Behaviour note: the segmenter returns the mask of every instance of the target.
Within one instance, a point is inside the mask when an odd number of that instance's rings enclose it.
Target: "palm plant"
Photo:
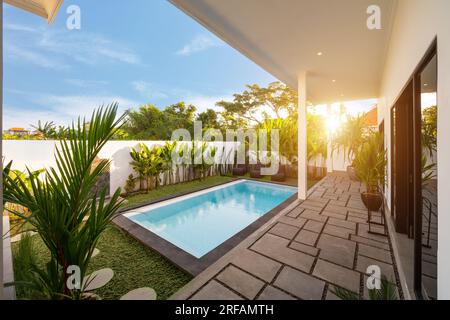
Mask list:
[[[364,117],[361,115],[354,117],[348,117],[347,121],[343,123],[333,138],[332,144],[332,148],[333,152],[342,148],[344,152],[344,161],[348,160],[352,163],[359,151],[365,140],[366,136],[366,126],[364,122]]]
[[[164,171],[165,167],[164,161],[162,157],[162,148],[158,146],[155,146],[150,150],[147,145],[142,143],[139,145],[140,149],[139,151],[133,148],[130,153],[130,157],[134,160],[130,163],[133,168],[139,175],[141,183],[144,179],[146,182],[146,192],[148,193],[153,186],[158,187],[159,183],[159,177],[160,173]],[[142,190],[142,183],[141,188]]]
[[[365,186],[368,193],[373,193],[378,191],[380,187],[385,184],[385,173],[387,161],[386,156],[386,150],[383,149],[383,135],[378,132],[374,132],[369,136],[359,152],[353,163],[355,170],[357,176]]]
[[[436,151],[437,145],[437,106],[435,105],[430,107],[423,110],[422,113],[422,145],[424,149],[428,151],[430,157],[433,157],[433,153],[437,152]]]
[[[45,297],[55,299],[81,299],[86,285],[81,281],[85,275],[93,252],[102,233],[116,214],[121,202],[119,199],[120,189],[116,190],[107,202],[107,187],[92,193],[94,186],[109,164],[109,160],[101,160],[94,168],[93,163],[103,147],[123,121],[124,115],[116,119],[118,106],[116,102],[104,108],[102,107],[93,112],[89,127],[84,119],[73,123],[69,131],[69,138],[60,141],[55,153],[56,166],[45,170],[45,179],[34,177],[28,168],[31,190],[22,178],[13,178],[4,174],[4,198],[7,202],[21,205],[31,211],[30,215],[21,217],[33,226],[50,252],[50,259],[44,269],[34,268],[29,270],[31,278],[28,284]],[[77,285],[73,286],[69,282],[69,270],[70,266],[78,266],[80,278]]]
[[[33,128],[45,139],[53,139],[56,135],[57,132],[56,131],[55,125],[53,121],[42,123],[39,119],[37,126],[32,125]]]
[[[380,280],[380,289],[372,289],[368,290],[369,296],[369,300],[396,300],[398,299],[396,290],[396,286],[383,275]],[[347,289],[339,287],[335,287],[330,291],[338,297],[343,300],[361,300],[361,297],[356,293]]]
[[[422,155],[421,162],[422,182],[422,188],[426,187],[430,181],[436,178],[435,167],[436,169],[436,165],[437,164],[433,163],[428,164],[428,159],[427,154],[423,152]]]
[[[328,142],[326,134],[325,122],[323,117],[316,115],[308,114],[307,129],[307,161],[315,160],[314,166],[317,173],[317,160],[319,156],[322,160],[327,158],[327,146]]]
[[[135,172],[138,174],[139,184],[139,190],[143,190],[143,181],[147,179],[145,179],[146,171],[146,159],[145,154],[142,150],[142,147],[139,151],[133,148],[132,148],[130,152],[130,157],[131,155],[132,160],[130,164]]]
[[[170,143],[166,141],[163,148],[162,149],[162,155],[164,162],[164,168],[166,172],[167,170],[168,176],[168,184],[171,184],[172,182],[173,177],[174,165],[172,158],[177,146],[177,141],[172,141],[174,142]]]

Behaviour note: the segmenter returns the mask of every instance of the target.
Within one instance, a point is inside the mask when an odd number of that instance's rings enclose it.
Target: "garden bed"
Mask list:
[[[118,299],[129,291],[141,287],[152,287],[157,293],[158,299],[166,299],[192,279],[193,278],[159,254],[146,247],[117,228],[112,225],[102,234],[97,247],[101,252],[92,259],[89,268],[89,273],[102,268],[111,268],[114,272],[114,278],[106,286],[95,291],[102,299]],[[127,203],[123,205],[123,209],[153,201],[173,195],[185,192],[190,192],[228,182],[234,179],[230,177],[213,176],[205,179],[161,187],[146,194],[137,194],[127,198]],[[36,235],[32,237],[38,265],[43,268],[48,260],[50,254],[39,236]],[[18,288],[17,293],[17,299],[26,299],[31,297],[26,296],[23,291]],[[12,245],[13,254],[17,251],[18,243]],[[30,230],[27,224],[21,231]]]

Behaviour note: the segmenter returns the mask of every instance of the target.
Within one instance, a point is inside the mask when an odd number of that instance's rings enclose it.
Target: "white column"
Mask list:
[[[328,141],[327,144],[327,172],[329,173],[333,172],[333,166],[332,147],[332,134],[328,129],[327,136]],[[329,105],[327,105],[327,117],[330,117],[331,115],[331,106]]]
[[[298,198],[302,200],[306,200],[307,188],[307,122],[306,118],[307,112],[306,103],[307,99],[306,72],[301,72],[298,77]]]

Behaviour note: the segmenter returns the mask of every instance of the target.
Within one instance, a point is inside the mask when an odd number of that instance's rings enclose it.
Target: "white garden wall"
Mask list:
[[[56,166],[54,157],[57,141],[49,140],[3,140],[3,155],[5,163],[13,160],[13,169],[24,171],[26,167],[35,170]],[[119,187],[123,188],[127,179],[130,174],[136,175],[129,164],[132,160],[129,153],[132,148],[138,148],[140,143],[144,143],[150,148],[156,145],[164,146],[164,141],[109,141],[100,152],[99,157],[103,159],[110,159],[110,189],[112,193]],[[222,156],[220,152],[224,143],[225,143],[225,155],[228,155],[230,151],[234,150],[237,143],[232,142],[211,142],[210,145],[219,147],[216,156],[216,161],[219,162]]]

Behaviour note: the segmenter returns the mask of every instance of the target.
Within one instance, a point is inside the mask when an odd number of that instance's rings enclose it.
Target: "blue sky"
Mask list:
[[[195,104],[200,111],[213,106],[216,101],[230,98],[232,94],[243,90],[245,84],[254,83],[264,85],[277,80],[251,61],[216,37],[192,19],[164,0],[135,0],[126,2],[119,0],[97,1],[87,0],[69,1],[65,0],[53,24],[49,25],[41,18],[5,4],[4,9],[4,98],[3,121],[4,129],[15,126],[28,127],[40,120],[66,124],[79,115],[87,115],[100,104],[118,101],[123,110],[130,108],[136,109],[140,104],[151,103],[161,108],[179,101]],[[66,29],[67,7],[73,3],[81,8],[81,30],[70,30]]]

